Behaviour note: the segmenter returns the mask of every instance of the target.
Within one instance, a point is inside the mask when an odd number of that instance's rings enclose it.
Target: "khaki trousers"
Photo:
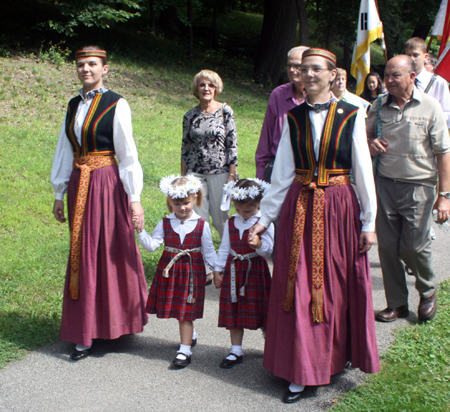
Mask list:
[[[191,173],[200,179],[202,183],[203,199],[202,207],[195,206],[194,210],[198,214],[207,222],[209,223],[209,215],[211,215],[213,221],[213,225],[222,239],[225,224],[228,218],[228,212],[224,212],[220,208],[223,192],[224,185],[227,181],[229,175],[228,173],[214,174],[203,174]]]
[[[435,188],[417,184],[400,182],[378,176],[376,176],[376,183],[378,210],[376,222],[379,255],[382,271],[387,304],[389,308],[394,308],[408,304],[408,292],[406,278],[405,264],[412,270],[416,278],[415,286],[422,298],[429,298],[435,292],[435,275],[431,265],[431,245],[430,230],[432,210],[435,199]]]

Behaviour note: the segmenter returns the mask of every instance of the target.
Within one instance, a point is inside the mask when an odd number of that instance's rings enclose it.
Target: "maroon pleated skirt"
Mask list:
[[[120,180],[117,166],[108,166],[92,171],[83,225],[81,258],[80,263],[79,296],[77,300],[71,299],[69,290],[70,256],[68,265],[64,292],[62,322],[60,336],[62,340],[90,346],[92,339],[115,339],[123,335],[141,332],[148,319],[145,309],[147,290],[147,286],[140,254],[135,239],[134,231],[129,214],[129,200]],[[73,170],[69,181],[67,198],[69,221],[71,222],[74,210],[80,174],[80,170]]]
[[[279,226],[284,229],[278,233],[273,275],[270,295],[264,358],[264,367],[278,376],[296,384],[309,385],[329,385],[331,376],[342,371],[347,361],[352,361],[352,366],[368,373],[374,373],[380,370],[379,359],[376,339],[369,260],[367,254],[358,254],[358,243],[361,230],[360,209],[355,193],[350,185],[333,186],[325,188],[324,250],[324,322],[318,323],[313,321],[312,310],[312,240],[313,191],[309,197],[305,226],[295,282],[294,311],[288,312],[284,311],[282,304],[286,294],[290,252],[296,204],[302,185],[293,184],[288,193],[281,212]]]

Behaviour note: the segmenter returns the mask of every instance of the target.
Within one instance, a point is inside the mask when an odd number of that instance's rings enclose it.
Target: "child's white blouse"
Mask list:
[[[159,248],[164,242],[164,233],[163,220],[161,220],[156,227],[151,235],[144,230],[138,234],[138,240],[147,252],[152,252]],[[167,216],[170,221],[172,229],[179,235],[181,244],[183,244],[185,237],[194,230],[200,217],[199,215],[193,212],[191,217],[182,223],[173,213]],[[202,253],[205,260],[209,267],[213,268],[217,256],[213,244],[209,223],[205,222],[201,240]]]
[[[214,271],[221,271],[225,268],[227,259],[230,252],[230,242],[228,224],[228,220],[225,225],[221,244],[218,253],[216,263],[214,267]],[[274,227],[272,223],[268,228],[261,236],[261,240],[262,244],[260,249],[254,250],[261,256],[267,258],[272,254],[274,242]],[[262,214],[259,210],[258,213],[246,220],[245,220],[238,214],[233,215],[235,227],[239,230],[240,238],[241,240],[244,232],[244,231],[252,227],[259,219]]]

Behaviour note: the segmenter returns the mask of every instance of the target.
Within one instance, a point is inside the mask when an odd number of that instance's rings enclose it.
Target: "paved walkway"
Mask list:
[[[333,377],[331,384],[323,387],[305,389],[304,399],[294,405],[284,405],[280,399],[288,384],[262,368],[264,342],[260,331],[246,331],[244,338],[245,361],[231,370],[223,370],[217,365],[229,350],[229,336],[226,330],[217,328],[219,292],[211,285],[207,290],[204,319],[196,322],[199,338],[190,367],[182,370],[172,370],[171,363],[178,347],[178,326],[175,320],[159,320],[152,316],[143,334],[123,337],[115,341],[97,342],[88,358],[75,363],[68,358],[73,346],[67,343],[59,342],[45,347],[8,366],[0,371],[0,411],[36,412],[115,411],[219,411],[223,412],[292,410],[313,412],[326,410],[340,394],[360,384],[365,375],[357,370],[347,370]],[[411,314],[409,318],[386,324],[377,323],[377,337],[380,351],[384,351],[393,340],[392,330],[416,321],[418,295],[414,288],[413,277],[409,277]],[[447,251],[450,235],[437,230],[438,240],[433,242],[433,261],[439,282],[449,277],[450,255]],[[386,305],[376,247],[370,253],[372,270],[375,310],[382,310]]]

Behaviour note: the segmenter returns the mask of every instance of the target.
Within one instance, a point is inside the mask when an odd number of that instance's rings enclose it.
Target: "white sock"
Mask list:
[[[82,351],[90,349],[92,346],[92,342],[91,345],[87,346],[79,344],[76,345],[75,349],[78,351]]]
[[[188,356],[192,355],[191,348],[191,346],[190,345],[186,345],[180,344],[180,346],[178,352],[180,352]]]
[[[197,339],[198,335],[198,334],[195,329],[194,327],[193,331],[193,335],[192,339],[194,340]]]
[[[231,351],[229,351],[237,356],[242,356],[243,354],[242,345],[232,345],[231,347]],[[236,357],[230,354],[230,355],[227,356],[226,359],[231,360],[236,360]]]
[[[295,393],[298,392],[302,392],[304,390],[305,386],[303,385],[299,385],[292,383],[290,383],[289,388],[290,391]]]

